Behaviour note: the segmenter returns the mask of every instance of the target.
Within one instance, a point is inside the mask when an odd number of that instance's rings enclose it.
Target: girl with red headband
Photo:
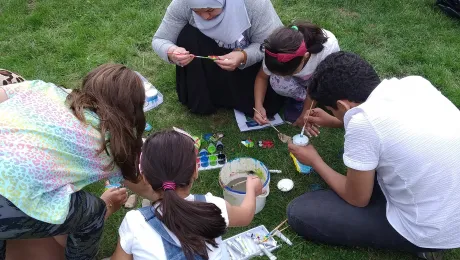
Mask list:
[[[261,125],[268,123],[263,105],[268,84],[269,83],[274,91],[281,95],[289,98],[287,106],[285,108],[285,120],[292,122],[296,125],[303,126],[304,122],[304,117],[310,107],[311,101],[307,96],[307,89],[309,80],[319,63],[326,58],[329,54],[340,51],[339,45],[336,38],[332,33],[313,24],[308,22],[297,22],[294,26],[282,27],[274,31],[263,44],[265,55],[262,67],[257,76],[255,83],[255,108],[260,111],[263,117],[256,113],[254,119]]]
[[[174,129],[156,133],[148,138],[143,146],[139,164],[141,181],[151,186],[151,196],[160,198],[151,206],[128,212],[125,217],[119,229],[119,241],[116,251],[110,260],[155,259],[230,259],[225,245],[221,237],[226,231],[228,226],[248,226],[254,217],[256,196],[260,195],[262,191],[262,184],[259,178],[251,176],[248,177],[246,185],[246,195],[242,203],[239,207],[232,206],[220,197],[214,197],[209,193],[205,195],[191,195],[190,191],[194,181],[199,177],[196,162],[197,153],[192,136],[178,129]]]

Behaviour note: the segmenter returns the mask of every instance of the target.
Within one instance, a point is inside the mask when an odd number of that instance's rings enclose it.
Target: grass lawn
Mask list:
[[[209,132],[221,132],[225,134],[224,143],[229,157],[250,156],[263,161],[269,168],[282,170],[283,174],[273,174],[271,192],[264,210],[256,216],[251,226],[263,224],[270,229],[286,218],[285,209],[289,201],[310,189],[310,184],[317,183],[327,187],[318,175],[303,176],[297,173],[288,155],[287,147],[276,140],[276,147],[270,150],[248,149],[238,143],[243,139],[250,138],[254,140],[275,139],[273,129],[240,134],[231,111],[220,111],[215,115],[203,117],[190,114],[178,101],[175,91],[175,75],[173,66],[161,62],[151,49],[151,39],[162,18],[169,1],[165,0],[45,0],[2,0],[0,7],[0,67],[15,71],[29,79],[40,79],[69,87],[77,87],[86,73],[100,64],[108,62],[123,63],[145,75],[165,96],[164,104],[146,115],[155,130],[173,126],[181,127],[197,135]],[[342,0],[272,0],[283,22],[288,23],[297,19],[308,19],[333,32],[339,40],[342,49],[358,53],[374,65],[381,77],[420,75],[428,79],[459,107],[460,105],[460,49],[459,44],[460,24],[444,16],[434,5],[435,0],[386,0],[374,1]],[[279,259],[371,259],[375,260],[392,259],[416,259],[410,255],[386,251],[357,248],[346,248],[321,245],[306,241],[287,230],[286,235],[294,241],[294,247],[284,246],[275,253]],[[340,153],[343,147],[343,130],[322,129],[321,135],[312,141],[322,155],[337,171],[345,172]],[[108,256],[113,252],[117,238],[117,229],[126,211],[122,209],[107,222],[100,251],[100,258]],[[216,195],[223,194],[217,182],[218,171],[202,172],[193,192],[202,193],[209,191]],[[295,180],[294,190],[287,194],[279,192],[274,184],[280,179],[286,177]],[[460,250],[447,252],[445,259],[460,259]],[[87,188],[97,194],[102,193],[103,185],[96,184]],[[294,134],[299,131],[287,125],[279,128],[284,132]],[[242,229],[231,229],[227,235],[233,235]]]

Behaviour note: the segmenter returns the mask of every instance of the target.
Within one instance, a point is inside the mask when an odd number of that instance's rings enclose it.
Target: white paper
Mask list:
[[[271,126],[268,124],[260,126],[261,125],[252,126],[248,126],[247,123],[248,121],[244,113],[241,112],[237,110],[234,110],[236,120],[239,128],[241,132],[256,130],[263,129]],[[274,120],[269,121],[273,124],[271,125],[277,126],[283,124],[284,122],[280,116],[278,115],[280,114],[275,114],[274,119]],[[251,121],[255,121],[252,118]]]

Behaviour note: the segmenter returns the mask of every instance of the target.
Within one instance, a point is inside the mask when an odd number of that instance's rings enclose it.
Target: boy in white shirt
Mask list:
[[[301,147],[289,144],[290,151],[304,164],[311,165],[333,190],[309,192],[292,201],[288,207],[289,223],[300,235],[312,240],[337,245],[371,247],[398,250],[416,253],[423,259],[441,259],[441,250],[460,247],[460,148],[460,111],[429,82],[421,77],[414,76],[381,81],[372,66],[355,54],[339,52],[330,55],[318,66],[309,88],[309,96],[332,112],[333,116],[318,108],[313,109],[308,121],[313,125],[345,128],[344,163],[348,168],[346,176],[336,172],[324,162],[313,146]]]

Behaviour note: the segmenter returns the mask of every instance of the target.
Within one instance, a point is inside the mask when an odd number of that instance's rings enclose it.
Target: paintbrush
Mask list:
[[[271,235],[283,225],[287,222],[288,219],[287,219],[282,222],[269,233],[269,235]]]
[[[192,55],[196,58],[207,59],[214,60],[218,60],[221,59],[217,56],[206,56]]]
[[[308,111],[307,117],[305,121],[302,129],[301,132],[300,136],[303,136],[305,130],[306,124],[308,121],[311,111],[312,108],[314,104],[314,101],[312,101],[311,105]]]
[[[267,120],[272,128],[275,129],[278,133],[282,133],[268,120]],[[255,108],[253,108],[255,112],[256,111],[262,118],[266,118]]]

